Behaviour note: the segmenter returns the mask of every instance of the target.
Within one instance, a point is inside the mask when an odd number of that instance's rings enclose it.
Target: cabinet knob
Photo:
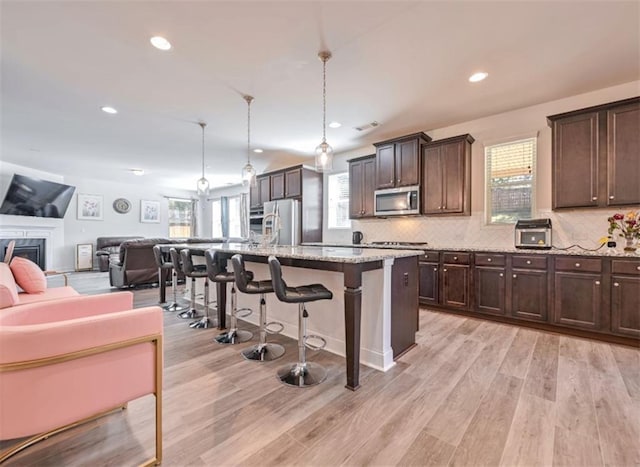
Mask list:
[[[444,267],[443,272],[447,272],[447,268],[445,268]]]
[[[391,178],[389,183],[393,184],[393,178],[392,180]]]
[[[512,274],[514,275],[512,276],[514,279],[518,277],[517,276],[516,274]]]
[[[529,261],[528,259],[526,262],[527,265],[530,265],[531,263],[530,259]]]
[[[397,183],[401,183],[401,179],[399,179],[401,178],[397,179]]]
[[[456,256],[455,255],[453,259],[455,260],[453,261],[456,261],[458,260],[458,257]]]
[[[436,267],[434,267],[433,270],[436,271],[439,269]]]
[[[580,263],[575,263],[575,267],[579,268],[581,266]]]
[[[615,199],[615,196],[614,195],[610,195],[609,198],[611,200]]]
[[[600,281],[595,281],[595,285],[600,285]]]
[[[640,270],[640,266],[637,266],[636,268],[639,272]]]
[[[503,273],[501,273],[500,272],[499,277],[503,277]]]
[[[615,282],[613,283],[614,287],[619,287],[619,283]]]
[[[487,259],[488,262],[492,262],[492,259],[490,258]]]
[[[597,201],[597,197],[592,197],[592,201]]]

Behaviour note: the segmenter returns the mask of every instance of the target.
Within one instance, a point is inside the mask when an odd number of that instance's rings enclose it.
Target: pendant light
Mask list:
[[[242,172],[242,182],[243,186],[256,187],[256,173],[255,169],[252,165],[250,159],[250,140],[251,132],[250,134],[251,123],[250,116],[251,104],[254,99],[251,95],[247,95],[242,96],[247,103],[247,164],[243,167]]]
[[[333,149],[326,141],[326,63],[332,56],[331,52],[327,51],[322,51],[317,54],[319,58],[323,63],[323,134],[322,141],[315,149],[316,156],[315,157],[315,166],[317,171],[322,172],[328,172],[332,170],[333,156]]]
[[[202,129],[202,176],[197,182],[197,194],[200,196],[207,196],[209,193],[209,186],[210,188],[209,181],[205,177],[205,164],[204,141],[204,135],[205,131],[206,123],[200,121],[199,124]]]

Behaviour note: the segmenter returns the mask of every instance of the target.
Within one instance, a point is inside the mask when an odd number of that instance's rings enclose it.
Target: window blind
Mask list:
[[[343,173],[329,175],[328,186],[328,228],[350,228],[349,211],[349,176],[347,171]]]

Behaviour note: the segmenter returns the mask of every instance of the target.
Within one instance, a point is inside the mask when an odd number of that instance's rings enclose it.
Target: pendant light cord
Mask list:
[[[204,149],[205,141],[205,129],[206,123],[200,121],[200,125],[202,129],[202,179],[206,178],[205,177],[205,153]]]
[[[326,143],[326,63],[328,59],[329,58],[323,58],[323,139],[323,143]]]
[[[250,96],[246,96],[246,98],[248,105],[248,115],[247,120],[248,124],[247,131],[247,164],[250,165],[250,146],[251,124],[251,105],[253,98]]]

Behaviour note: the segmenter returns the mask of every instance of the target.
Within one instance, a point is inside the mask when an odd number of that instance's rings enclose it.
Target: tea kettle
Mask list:
[[[352,244],[356,244],[356,245],[361,243],[363,239],[363,235],[362,232],[358,231],[354,231],[352,234]]]

